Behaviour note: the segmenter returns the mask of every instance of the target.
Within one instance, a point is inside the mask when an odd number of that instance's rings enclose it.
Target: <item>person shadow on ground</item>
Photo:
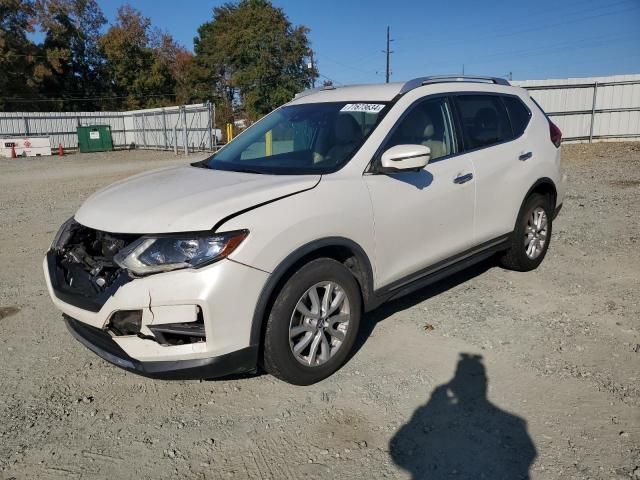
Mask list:
[[[427,403],[415,411],[410,421],[400,428],[390,443],[390,453],[395,463],[410,473],[413,479],[435,480],[452,478],[461,479],[521,480],[530,478],[529,470],[536,455],[536,448],[527,431],[526,420],[495,407],[487,398],[487,375],[481,356],[462,353],[460,357],[454,377],[451,381],[436,388]]]

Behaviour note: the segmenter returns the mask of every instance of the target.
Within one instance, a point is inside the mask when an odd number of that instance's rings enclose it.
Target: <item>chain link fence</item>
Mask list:
[[[110,125],[114,148],[119,149],[133,148],[171,150],[176,152],[203,151],[216,151],[221,140],[221,130],[216,128],[215,107],[212,103],[206,103],[120,112],[0,112],[0,136],[6,137],[49,136],[52,148],[62,145],[65,150],[73,150],[78,148],[78,139],[76,131],[78,126],[102,125]]]

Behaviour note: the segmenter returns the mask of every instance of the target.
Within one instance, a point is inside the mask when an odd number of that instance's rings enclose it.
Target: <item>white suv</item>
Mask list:
[[[505,267],[522,271],[537,268],[549,246],[553,220],[562,203],[565,181],[560,170],[560,132],[525,91],[501,79],[485,77],[423,77],[404,83],[324,88],[305,91],[252,126],[212,157],[198,163],[144,173],[112,185],[92,195],[61,228],[45,258],[44,269],[51,297],[63,314],[72,335],[101,357],[125,369],[156,378],[203,378],[256,370],[258,366],[288,382],[306,386],[332,374],[345,362],[356,339],[361,316],[383,302],[411,292],[496,253]]]

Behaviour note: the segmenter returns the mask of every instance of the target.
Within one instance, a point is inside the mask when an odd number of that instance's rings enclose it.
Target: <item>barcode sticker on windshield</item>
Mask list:
[[[378,113],[386,106],[383,104],[355,103],[357,104],[348,104],[344,106],[341,110],[341,112],[355,112],[374,113]]]

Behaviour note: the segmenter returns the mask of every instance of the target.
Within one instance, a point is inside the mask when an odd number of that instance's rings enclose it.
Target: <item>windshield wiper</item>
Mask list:
[[[225,171],[231,171],[241,173],[261,174],[264,174],[264,172],[259,170],[248,168],[242,168],[244,167],[238,168],[235,167],[233,168]]]
[[[208,158],[204,160],[192,163],[191,165],[195,167],[210,169],[224,171],[229,171],[241,173],[262,174],[266,174],[265,172],[257,169],[247,168],[243,167],[223,168],[217,168],[209,164]]]

